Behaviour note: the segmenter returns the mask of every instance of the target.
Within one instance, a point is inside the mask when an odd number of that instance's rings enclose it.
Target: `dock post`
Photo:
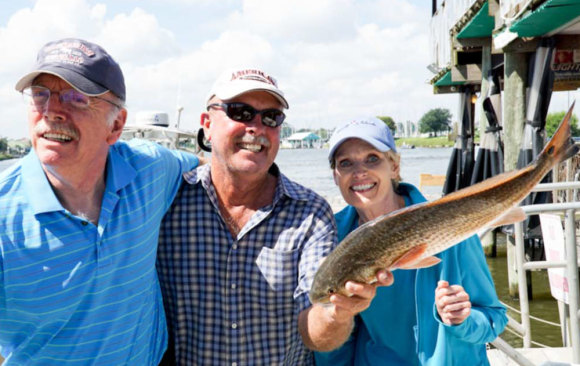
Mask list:
[[[575,209],[566,210],[565,219],[565,239],[567,266],[566,267],[566,275],[568,279],[569,289],[570,325],[569,324],[573,354],[573,363],[580,363],[580,329],[578,309],[579,307],[579,286],[578,267],[575,230]]]
[[[525,118],[526,100],[526,90],[528,66],[528,58],[526,53],[506,52],[504,55],[504,106],[503,120],[504,142],[504,163],[505,171],[515,170],[520,149]],[[514,297],[518,297],[518,274],[516,273],[515,266],[509,264],[514,263],[516,258],[515,247],[508,242],[507,248],[508,278],[509,294]]]
[[[523,222],[514,223],[514,235],[516,243],[515,248],[516,264],[518,272],[518,284],[519,296],[521,319],[521,323],[525,331],[523,335],[523,348],[531,348],[531,331],[528,292],[526,276],[526,271],[523,266],[525,261],[525,252],[523,234]]]
[[[481,83],[480,96],[477,100],[476,106],[480,120],[479,127],[479,136],[484,136],[486,130],[489,125],[486,114],[483,109],[483,99],[487,96],[490,86],[489,80],[487,76],[492,69],[491,60],[491,45],[482,45],[482,55],[481,70],[482,78]],[[488,257],[496,257],[496,234],[495,230],[492,230],[481,237],[481,241],[485,255]]]

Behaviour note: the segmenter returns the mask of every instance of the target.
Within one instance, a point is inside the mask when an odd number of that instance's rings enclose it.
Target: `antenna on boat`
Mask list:
[[[179,128],[181,114],[184,108],[182,105],[181,107],[178,103],[177,111],[176,126],[174,127]]]
[[[182,82],[182,78],[179,78],[177,93],[176,108],[177,113],[176,118],[176,123],[175,128],[179,129],[181,114],[184,108],[181,104],[180,102],[181,96]]]

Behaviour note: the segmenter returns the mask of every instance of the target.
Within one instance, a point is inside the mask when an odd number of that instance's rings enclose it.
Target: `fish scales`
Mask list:
[[[479,192],[468,197],[469,202],[450,199],[437,204],[429,203],[413,206],[408,210],[393,213],[389,226],[379,225],[377,221],[369,226],[370,231],[366,234],[359,230],[351,239],[352,245],[343,247],[347,253],[345,258],[347,262],[366,264],[376,262],[370,277],[374,276],[375,269],[382,268],[389,264],[387,259],[376,261],[376,258],[397,258],[408,249],[408,242],[430,242],[429,250],[424,255],[430,255],[441,251],[472,234],[473,227],[481,227],[490,222],[490,214],[498,210],[503,210],[522,200],[526,196],[515,194],[523,190],[519,187],[518,181],[525,183],[528,179],[524,175],[513,183],[512,189],[490,189]],[[377,245],[381,237],[386,239],[388,234],[387,242],[393,245]],[[441,230],[433,231],[434,224],[438,226]],[[416,215],[416,211],[421,211],[421,215]],[[441,221],[444,216],[447,220]],[[358,242],[363,244],[354,244]]]
[[[535,161],[521,169],[501,174],[474,185],[452,193],[437,200],[408,207],[377,218],[361,226],[346,237],[321,265],[315,277],[310,294],[312,302],[328,302],[329,296],[333,293],[347,294],[343,287],[347,280],[369,283],[374,280],[377,271],[384,268],[391,269],[393,264],[413,247],[424,245],[425,249],[419,258],[426,258],[438,253],[460,242],[490,224],[524,199],[532,189],[554,165],[574,155],[578,149],[571,140],[569,122],[572,106],[552,139]]]

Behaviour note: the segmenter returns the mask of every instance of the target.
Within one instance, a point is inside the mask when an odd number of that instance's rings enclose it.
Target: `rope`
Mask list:
[[[506,326],[505,331],[507,331],[520,339],[523,339],[523,336],[512,329],[508,327],[507,328]],[[550,346],[544,344],[531,340],[530,339],[530,343],[534,345],[538,346],[542,348],[550,348]]]
[[[530,315],[529,314],[530,319],[549,325],[559,327],[562,326],[558,323],[553,322],[549,321]],[[505,307],[521,316],[521,312],[517,309],[506,304],[500,301]]]

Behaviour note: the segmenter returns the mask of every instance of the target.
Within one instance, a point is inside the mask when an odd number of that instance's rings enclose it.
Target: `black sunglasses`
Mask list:
[[[263,125],[274,128],[282,125],[286,116],[283,112],[277,109],[273,108],[261,110],[257,110],[253,107],[245,103],[237,102],[231,103],[214,103],[207,106],[207,110],[213,107],[221,107],[229,118],[235,121],[247,123],[252,121],[257,114],[261,114],[261,120]]]

